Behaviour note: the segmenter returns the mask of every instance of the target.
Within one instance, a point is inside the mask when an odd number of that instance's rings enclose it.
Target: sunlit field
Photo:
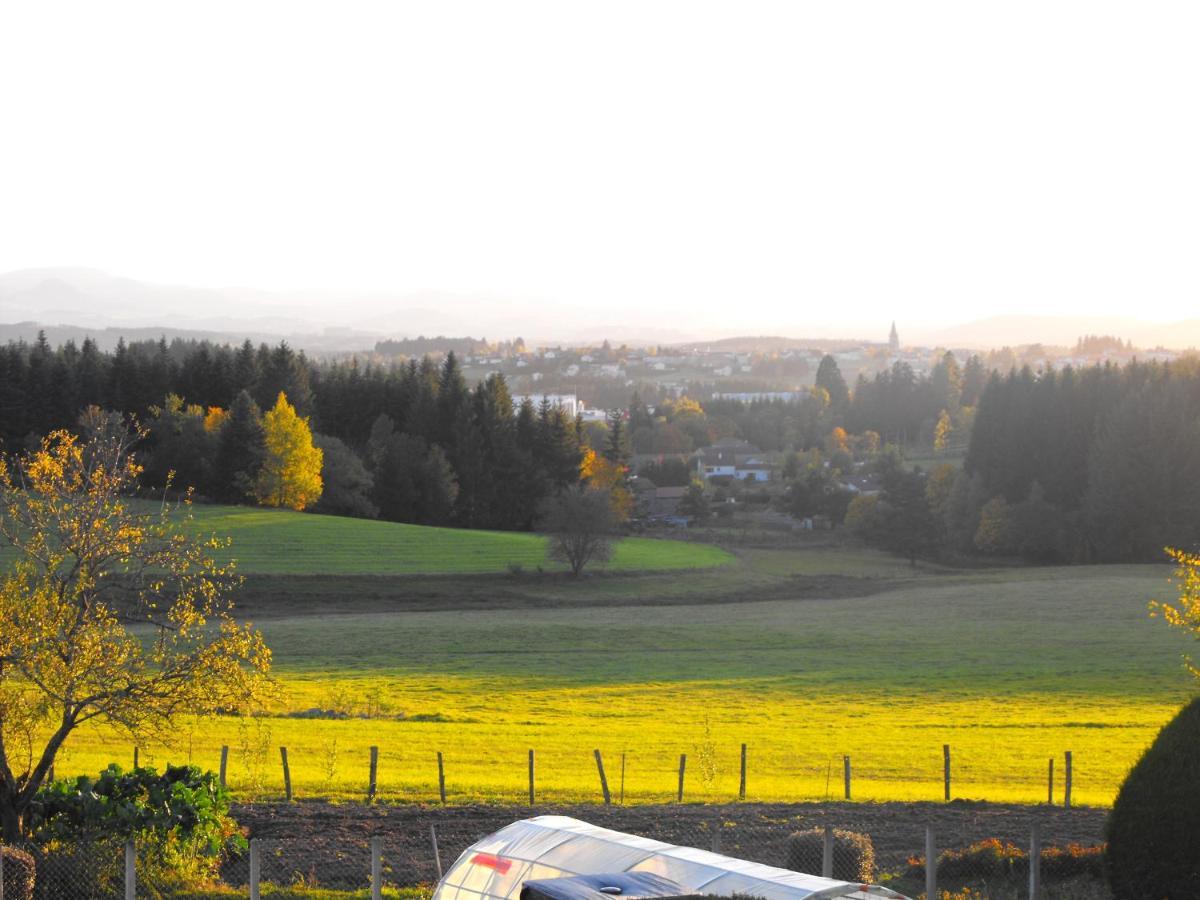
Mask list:
[[[293,511],[195,504],[191,509],[192,519],[189,528],[199,535],[215,534],[233,539],[227,555],[237,559],[238,571],[245,574],[278,575],[350,574],[382,576],[504,573],[512,567],[561,571],[565,567],[547,560],[547,539],[535,534],[422,527],[388,522],[297,513]],[[630,538],[618,542],[612,560],[603,567],[610,571],[667,570],[711,567],[731,562],[729,554],[709,545]],[[0,566],[10,562],[13,551],[0,548]]]
[[[1074,802],[1107,805],[1132,762],[1193,688],[1179,663],[1188,642],[1147,616],[1147,600],[1169,594],[1169,567],[1142,566],[954,571],[918,569],[874,551],[798,547],[739,551],[736,561],[709,570],[603,576],[577,584],[564,577],[466,578],[438,588],[443,609],[395,612],[369,601],[355,608],[353,577],[330,602],[337,614],[291,613],[285,598],[255,612],[274,654],[280,694],[261,717],[185,722],[167,746],[145,741],[140,758],[158,764],[188,760],[215,770],[225,744],[229,746],[229,782],[239,798],[277,797],[283,790],[278,746],[287,746],[296,797],[363,798],[371,744],[380,748],[379,796],[388,802],[437,800],[437,752],[443,753],[449,801],[520,801],[528,795],[528,749],[537,753],[537,793],[544,801],[601,799],[592,750],[601,749],[614,799],[661,802],[676,795],[679,755],[687,753],[685,800],[727,800],[737,795],[739,746],[748,744],[748,800],[800,800],[842,796],[842,755],[850,755],[855,800],[941,799],[943,743],[951,745],[954,797],[1045,803],[1048,759],[1055,758],[1055,801],[1062,800],[1064,750],[1074,752]],[[58,772],[95,771],[111,760],[130,763],[131,740],[96,728],[72,740]],[[646,541],[645,558],[727,559],[721,551],[700,544]],[[265,538],[245,557],[244,569],[271,571],[270,541]],[[231,515],[240,549],[252,544],[255,512]],[[383,562],[366,553],[341,571],[376,573]],[[432,571],[445,571],[442,535],[431,534]],[[315,709],[348,714],[346,719],[286,717]],[[418,566],[421,548],[407,548],[404,567]],[[495,609],[477,603],[503,584]]]

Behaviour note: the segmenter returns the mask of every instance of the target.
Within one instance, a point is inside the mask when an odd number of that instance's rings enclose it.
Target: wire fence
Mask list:
[[[665,809],[661,816],[645,815],[624,830],[646,837],[845,881],[879,883],[912,898],[1076,900],[1109,896],[1104,883],[1102,847],[1082,847],[1055,838],[1053,828],[1023,822],[981,839],[979,825],[912,820],[888,822],[887,828],[849,816],[815,825],[811,816],[778,817],[749,816],[736,820],[718,812],[680,817]],[[312,834],[253,837],[245,848],[225,851],[210,877],[171,867],[145,848],[113,842],[86,845],[24,846],[34,864],[32,891],[23,892],[19,860],[6,849],[0,900],[135,898],[313,897],[336,898],[427,895],[440,876],[465,849],[492,829],[464,828],[464,820],[450,818],[400,830],[387,828],[386,820],[365,824],[355,833],[320,834],[319,822]]]

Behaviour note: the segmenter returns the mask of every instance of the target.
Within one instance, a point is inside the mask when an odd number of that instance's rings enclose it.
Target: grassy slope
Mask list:
[[[334,616],[288,615],[285,608],[261,619],[284,691],[278,711],[380,702],[409,721],[264,719],[201,724],[181,734],[173,751],[150,748],[146,755],[215,764],[221,743],[232,746],[231,781],[242,792],[279,792],[277,744],[287,744],[298,793],[354,796],[365,783],[368,745],[381,746],[381,791],[391,799],[429,799],[436,791],[435,751],[446,755],[448,789],[453,797],[519,799],[525,788],[525,753],[536,747],[542,797],[592,800],[598,795],[591,749],[604,751],[615,790],[618,756],[627,753],[626,797],[665,800],[673,793],[679,752],[689,753],[688,796],[726,799],[737,791],[737,744],[750,744],[750,797],[765,800],[837,796],[841,754],[853,756],[856,799],[937,799],[941,793],[941,744],[953,745],[956,796],[1035,802],[1044,799],[1046,760],[1057,757],[1059,797],[1063,750],[1074,750],[1076,802],[1108,803],[1127,768],[1191,687],[1177,664],[1186,643],[1146,615],[1146,600],[1170,591],[1163,566],[911,573],[893,558],[861,550],[743,550],[736,565],[669,575],[615,576],[574,585],[560,580],[505,581],[507,608],[394,613],[365,607]],[[59,770],[95,769],[109,758],[127,759],[128,743],[98,733],[73,748]],[[823,574],[858,575],[864,596],[821,597]],[[498,588],[499,582],[461,581],[462,595]]]
[[[271,510],[199,505],[194,508],[196,529],[233,538],[232,553],[243,573],[272,575],[339,574],[392,575],[497,573],[516,563],[528,569],[561,567],[546,562],[546,539],[526,533],[473,531],[426,527]],[[620,541],[608,569],[618,571],[646,569],[665,570],[721,565],[731,560],[727,553],[708,545],[633,538]]]
[[[505,573],[512,563],[529,570],[560,570],[565,567],[547,561],[547,539],[536,534],[436,528],[245,507],[197,505],[193,507],[194,531],[233,538],[229,554],[238,560],[238,572],[249,575],[344,575],[395,576]],[[731,555],[712,545],[630,537],[617,543],[612,561],[602,568],[609,571],[674,570],[720,566],[732,561]],[[12,560],[10,548],[0,548],[0,567]]]

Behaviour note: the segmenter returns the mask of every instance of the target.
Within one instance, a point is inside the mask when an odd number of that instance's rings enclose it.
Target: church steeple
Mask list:
[[[895,353],[899,351],[900,345],[898,333],[895,322],[893,320],[891,327],[888,344],[890,352]]]

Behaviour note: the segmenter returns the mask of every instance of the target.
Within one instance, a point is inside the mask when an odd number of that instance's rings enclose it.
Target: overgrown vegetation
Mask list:
[[[137,844],[141,873],[150,883],[160,885],[197,886],[215,879],[223,850],[247,846],[229,812],[229,796],[214,774],[189,766],[168,766],[162,774],[147,766],[127,772],[112,764],[96,778],[84,776],[52,782],[36,794],[27,828],[45,865],[63,867],[63,860],[81,852],[106,870],[90,873],[102,883],[119,884],[122,845],[131,840]],[[58,871],[60,882],[66,873]]]

